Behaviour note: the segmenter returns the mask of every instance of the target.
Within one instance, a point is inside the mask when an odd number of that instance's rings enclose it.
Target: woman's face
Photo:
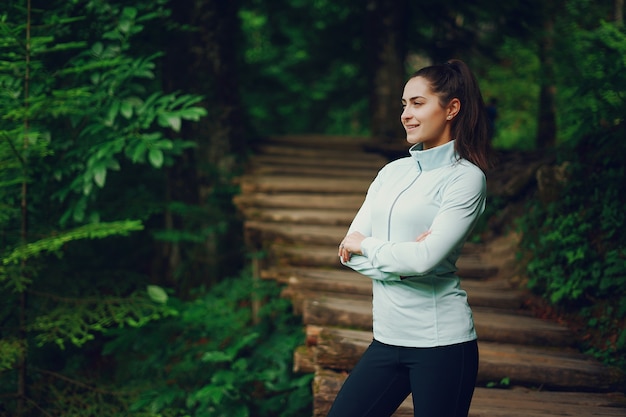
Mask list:
[[[454,99],[445,107],[440,106],[439,97],[433,93],[428,82],[423,77],[413,77],[405,85],[402,99],[403,111],[401,115],[401,121],[407,133],[407,141],[411,144],[423,143],[423,149],[427,149],[444,144],[451,140],[450,133],[450,123],[460,108],[459,99]]]

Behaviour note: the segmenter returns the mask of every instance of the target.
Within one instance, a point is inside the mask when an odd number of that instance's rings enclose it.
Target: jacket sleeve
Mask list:
[[[392,274],[398,276],[417,276],[426,274],[445,260],[449,254],[463,243],[484,210],[486,190],[486,181],[483,172],[477,171],[466,171],[445,187],[442,191],[442,204],[432,223],[429,236],[421,242],[390,242],[368,236],[361,244],[362,252],[369,261],[373,269],[377,270],[382,274]]]
[[[372,232],[371,219],[371,204],[378,190],[382,185],[381,175],[379,174],[372,183],[369,188],[363,203],[356,215],[348,231],[348,234],[356,230],[366,236],[371,236]],[[342,264],[374,280],[393,281],[398,281],[401,279],[399,275],[389,272],[385,272],[374,266],[366,256],[358,255],[352,255],[349,261],[345,262],[342,261]]]

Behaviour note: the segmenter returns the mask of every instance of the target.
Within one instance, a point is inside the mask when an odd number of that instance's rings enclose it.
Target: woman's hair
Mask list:
[[[484,102],[476,79],[467,65],[462,61],[454,59],[442,64],[434,65],[422,68],[413,74],[411,78],[422,77],[429,83],[433,92],[439,96],[440,104],[445,107],[453,98],[458,98],[461,104],[459,112],[451,123],[451,134],[455,142],[455,148],[459,156],[473,163],[484,171],[488,170],[492,165],[491,145],[488,130],[488,125]]]

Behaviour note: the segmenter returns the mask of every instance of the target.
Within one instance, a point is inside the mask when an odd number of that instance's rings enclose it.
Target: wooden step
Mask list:
[[[268,243],[268,249],[271,253],[271,257],[282,266],[330,268],[350,269],[340,263],[337,254],[337,245],[343,237],[346,230],[328,230],[333,236],[324,233],[319,226],[318,230],[309,229],[302,229],[302,236],[298,235],[297,228],[289,229],[290,235],[284,235],[279,241],[292,243],[288,246],[283,243]],[[464,279],[481,279],[497,275],[498,268],[476,260],[476,258],[467,257],[462,254],[457,261],[457,275]],[[277,235],[272,236],[272,232],[265,234],[259,229],[252,227],[247,233],[258,238],[264,238],[263,242],[271,242]],[[311,242],[323,242],[328,245],[303,244],[302,239]],[[277,233],[277,228],[272,231]],[[333,241],[332,247],[329,242]]]
[[[241,210],[246,219],[256,221],[267,223],[284,223],[295,224],[318,225],[343,226],[346,231],[354,218],[354,211],[342,209],[341,210],[319,209],[283,209],[250,207],[252,208],[245,208]]]
[[[376,174],[388,161],[383,158],[376,157],[372,158],[365,157],[351,158],[344,156],[335,154],[334,156],[320,156],[316,158],[303,158],[289,155],[267,154],[256,156],[251,162],[252,171],[256,167],[261,165],[274,166],[290,166],[313,167],[324,167],[332,169],[342,168],[346,169],[365,170],[370,172],[372,176],[370,181]],[[349,170],[345,173],[349,176]]]
[[[276,156],[289,156],[293,162],[293,158],[316,160],[324,159],[329,160],[347,160],[354,156],[354,160],[366,161],[371,164],[384,164],[388,162],[388,159],[378,154],[374,153],[354,152],[354,154],[346,153],[340,153],[333,149],[316,146],[285,146],[274,143],[266,143],[255,146],[255,155],[252,161],[257,161],[259,156],[267,155]]]
[[[252,193],[250,194],[242,194],[235,196],[233,200],[237,207],[244,208],[268,208],[291,209],[315,209],[344,210],[348,212],[356,213],[364,200],[364,194],[352,194],[348,195],[334,194],[308,194],[300,193],[280,194],[258,193]]]
[[[357,169],[353,167],[343,167],[325,166],[317,164],[305,165],[298,166],[294,165],[284,165],[280,164],[266,165],[255,165],[251,166],[250,174],[264,176],[284,176],[307,177],[314,177],[323,178],[327,177],[338,178],[356,178],[365,179],[371,181],[376,177],[377,170],[369,168]],[[377,167],[377,164],[373,164],[372,167]]]
[[[547,348],[488,342],[479,340],[480,362],[478,378],[478,385],[484,385],[507,378],[512,385],[517,385],[565,390],[608,391],[622,388],[623,375],[618,369],[602,365],[601,363],[572,349],[564,348]],[[316,337],[315,362],[317,367],[349,372],[354,366],[372,340],[372,334],[368,331],[327,327],[320,329]]]
[[[371,280],[347,268],[339,269],[293,267],[284,267],[280,268],[272,268],[262,271],[262,278],[271,279],[289,285],[292,291],[306,291],[310,292],[359,294],[371,296]],[[470,305],[484,307],[517,310],[523,306],[524,293],[509,286],[502,280],[462,280],[461,286],[468,292]]]
[[[274,193],[310,193],[333,194],[356,194],[364,196],[372,180],[353,178],[324,178],[283,176],[275,175],[261,176],[247,175],[239,178],[240,189],[242,193],[253,193],[257,192]]]
[[[347,231],[346,225],[339,226],[331,225],[304,225],[293,223],[279,223],[248,220],[244,224],[244,232],[251,238],[253,238],[260,242],[280,242],[301,247],[305,245],[323,246],[330,252],[334,252],[334,256],[333,265],[338,259],[337,252],[337,248]]]
[[[285,135],[274,135],[264,138],[262,144],[270,144],[279,145],[287,147],[314,148],[320,148],[331,149],[337,151],[352,151],[361,154],[365,154],[364,149],[371,146],[375,141],[370,137],[359,136],[339,135],[303,134],[287,134]]]
[[[483,388],[478,386],[475,390],[470,409],[469,417],[554,417],[558,416],[581,417],[603,416],[608,417],[626,416],[626,398],[623,393],[616,392],[602,393],[541,391],[522,387],[513,387],[508,389]],[[338,391],[348,374],[319,369],[315,376],[314,383],[314,416],[326,416]],[[413,407],[410,395],[394,414],[393,417],[413,417]]]
[[[480,340],[514,344],[520,344],[536,346],[571,346],[573,342],[573,335],[566,327],[539,319],[517,314],[509,311],[479,307],[474,307],[473,312],[476,331]],[[366,295],[356,299],[353,293],[350,297],[328,295],[315,298],[302,299],[302,315],[304,324],[336,326],[355,329],[372,330],[372,310],[371,297]]]

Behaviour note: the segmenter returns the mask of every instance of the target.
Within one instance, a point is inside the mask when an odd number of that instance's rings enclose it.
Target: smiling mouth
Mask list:
[[[415,129],[420,126],[418,125],[405,125],[405,129],[408,131],[410,131]]]

